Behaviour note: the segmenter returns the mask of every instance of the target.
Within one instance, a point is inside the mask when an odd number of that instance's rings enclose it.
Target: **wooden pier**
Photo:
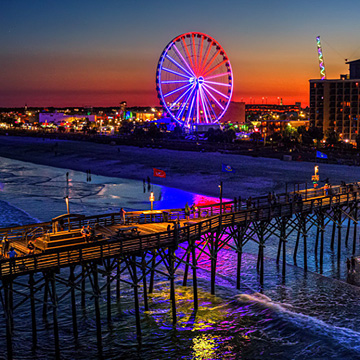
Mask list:
[[[81,295],[81,305],[85,306],[86,298],[91,296],[95,310],[98,352],[102,356],[102,337],[99,298],[105,292],[107,301],[107,322],[112,320],[110,291],[112,282],[116,284],[116,301],[120,301],[120,282],[130,283],[122,277],[123,272],[128,272],[134,292],[134,304],[137,336],[141,339],[139,288],[143,291],[144,311],[149,309],[147,298],[154,290],[155,273],[166,274],[169,280],[172,317],[172,323],[176,323],[175,275],[180,265],[184,266],[183,285],[187,285],[188,274],[191,268],[194,310],[198,309],[197,264],[201,255],[209,257],[211,264],[211,275],[210,292],[214,295],[218,252],[225,247],[237,253],[236,274],[236,288],[240,289],[242,255],[250,241],[258,246],[257,269],[261,286],[264,282],[265,265],[264,260],[266,243],[270,237],[278,238],[277,263],[282,263],[282,277],[286,278],[286,247],[289,234],[296,233],[296,244],[292,250],[294,266],[297,262],[299,242],[303,245],[303,265],[306,272],[308,256],[307,239],[311,228],[316,229],[315,257],[319,260],[319,272],[323,272],[324,256],[324,247],[329,245],[336,255],[339,264],[341,260],[341,247],[351,245],[353,255],[357,250],[357,229],[360,188],[358,183],[332,187],[331,194],[325,196],[324,189],[310,190],[280,194],[273,202],[266,196],[255,198],[250,202],[236,197],[234,201],[198,207],[191,212],[190,218],[186,219],[183,209],[172,209],[150,212],[132,212],[126,214],[126,223],[122,224],[119,212],[88,217],[74,214],[67,214],[50,222],[0,229],[0,236],[7,236],[19,255],[26,253],[27,242],[34,241],[37,248],[35,254],[0,260],[0,296],[6,329],[8,359],[14,358],[12,342],[16,332],[13,326],[13,314],[23,303],[28,302],[32,313],[32,345],[37,346],[37,318],[35,314],[35,303],[42,303],[44,318],[51,308],[54,336],[54,356],[59,359],[61,354],[58,324],[58,303],[70,297],[72,312],[74,338],[78,337],[76,298],[76,293]],[[95,229],[95,237],[88,242],[79,236],[80,227],[88,225]],[[325,244],[325,231],[328,224],[332,225],[330,244]],[[58,294],[56,285],[61,283],[67,287],[63,294]],[[100,287],[98,277],[100,273],[105,279],[105,285]],[[91,292],[85,286],[85,282],[91,283]]]

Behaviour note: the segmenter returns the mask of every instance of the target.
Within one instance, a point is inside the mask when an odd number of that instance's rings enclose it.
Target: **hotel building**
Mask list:
[[[322,128],[325,135],[328,130],[337,132],[343,141],[355,142],[355,138],[359,134],[360,128],[359,124],[360,114],[360,93],[359,89],[360,77],[360,59],[346,63],[349,64],[349,74],[340,76],[340,79],[323,79],[309,80],[310,84],[310,125]]]

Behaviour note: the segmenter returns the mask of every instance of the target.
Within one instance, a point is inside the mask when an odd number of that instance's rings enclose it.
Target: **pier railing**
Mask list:
[[[94,243],[64,246],[60,248],[50,249],[43,253],[9,259],[0,259],[0,277],[35,272],[58,267],[66,267],[72,264],[77,264],[91,260],[101,259],[165,247],[177,247],[179,243],[198,239],[202,234],[219,231],[220,227],[239,226],[247,222],[263,220],[268,221],[276,217],[291,216],[296,213],[310,213],[318,209],[327,209],[333,206],[348,204],[359,201],[358,188],[349,188],[350,192],[340,187],[336,187],[335,194],[327,196],[320,195],[320,190],[315,190],[311,193],[312,197],[298,199],[294,201],[290,198],[284,198],[285,202],[274,203],[270,204],[267,198],[263,201],[265,197],[259,198],[255,204],[248,204],[248,208],[235,209],[235,202],[229,202],[222,204],[221,214],[219,204],[199,207],[195,216],[196,222],[188,224],[180,228],[147,235],[138,235],[125,239],[115,236]],[[110,225],[109,219],[115,223],[117,214],[105,214],[85,218],[84,221],[94,221]],[[21,233],[28,232],[31,226],[11,228],[15,232]],[[50,226],[52,223],[41,223],[42,227]],[[206,217],[201,217],[204,210],[208,211]],[[40,223],[33,225],[39,227]]]
[[[205,218],[222,213],[239,211],[248,208],[261,208],[271,205],[276,206],[294,202],[294,192],[277,194],[270,204],[268,195],[255,197],[248,202],[247,199],[236,198],[236,200],[219,203],[197,206],[195,210],[191,210],[190,218]],[[146,220],[144,211],[134,211],[126,213],[126,224],[141,224],[146,221],[156,222],[167,221],[175,221],[178,219],[185,219],[185,212],[184,208],[178,208],[174,209],[162,209],[160,213],[152,215],[150,219]],[[121,224],[122,220],[118,212],[83,217],[81,220],[77,219],[71,219],[65,222],[64,226],[70,226],[71,230],[80,228],[84,225],[89,225],[94,226],[98,224],[105,227],[116,224]],[[45,233],[52,231],[53,221],[13,227],[0,228],[0,236],[6,235],[10,241],[14,241],[27,238],[38,228]],[[334,186],[329,191],[329,196],[331,197],[350,192],[355,192],[359,191],[359,183],[355,183],[344,186]],[[310,199],[324,196],[325,192],[324,188],[315,189],[301,190],[297,192],[305,202]]]

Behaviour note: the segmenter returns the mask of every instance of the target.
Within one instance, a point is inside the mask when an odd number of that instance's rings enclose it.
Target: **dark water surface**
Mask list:
[[[230,249],[222,249],[218,256],[216,296],[210,295],[210,262],[207,257],[202,256],[199,262],[198,280],[199,284],[199,311],[195,314],[193,310],[191,271],[187,287],[182,286],[182,267],[178,270],[176,280],[177,316],[178,324],[172,327],[168,279],[157,274],[154,293],[149,296],[149,312],[141,311],[142,338],[140,343],[136,337],[136,330],[132,287],[121,282],[121,302],[116,304],[115,283],[111,285],[113,323],[108,324],[106,320],[106,292],[102,294],[101,301],[102,333],[105,359],[329,359],[360,359],[360,289],[345,282],[347,277],[344,261],[351,252],[344,247],[340,269],[337,265],[336,255],[330,251],[329,240],[332,224],[326,230],[326,240],[323,275],[318,274],[314,253],[315,233],[310,233],[308,241],[308,273],[303,272],[302,247],[299,248],[298,267],[292,265],[292,251],[295,241],[295,235],[291,236],[287,245],[287,270],[286,281],[282,282],[281,269],[276,264],[277,239],[269,239],[265,251],[265,286],[261,289],[256,268],[257,246],[246,246],[243,260],[241,289],[236,291],[236,254]],[[139,209],[148,204],[148,193],[143,191],[142,182],[93,176],[91,183],[86,182],[86,174],[70,171],[71,184],[67,189],[64,170],[47,167],[41,167],[1,158],[0,181],[3,190],[0,194],[0,226],[2,227],[48,220],[66,211],[63,196],[70,191],[74,211],[89,214],[111,211],[124,205],[127,209]],[[62,359],[97,359],[96,330],[93,299],[87,296],[86,307],[82,309],[78,293],[77,302],[79,337],[77,342],[73,339],[70,300],[69,295],[60,301],[58,314]],[[54,359],[54,345],[51,310],[45,322],[42,317],[42,304],[37,303],[38,348],[32,352],[30,304],[26,302],[14,313],[14,349],[15,359]],[[154,186],[159,208],[183,207],[184,201],[204,201],[205,197],[169,188]],[[0,319],[0,359],[6,359],[5,319]],[[59,284],[57,290],[59,298],[66,290],[66,286]],[[64,268],[59,276],[66,278],[70,275]],[[18,278],[19,282],[27,283],[28,278]],[[100,287],[104,282],[100,275]],[[124,279],[129,279],[125,272]]]

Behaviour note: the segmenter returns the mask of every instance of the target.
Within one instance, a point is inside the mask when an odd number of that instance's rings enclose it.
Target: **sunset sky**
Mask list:
[[[0,0],[0,107],[13,106],[69,106],[115,106],[125,99],[129,105],[159,105],[155,88],[155,73],[160,54],[169,41],[179,34],[191,31],[203,32],[213,37],[222,45],[230,59],[234,75],[234,89],[233,100],[260,103],[266,98],[268,103],[276,103],[279,96],[286,105],[300,100],[304,106],[308,104],[308,79],[319,78],[319,71],[315,37],[321,35],[327,78],[338,78],[340,73],[349,72],[344,58],[351,60],[360,58],[360,0],[328,0],[324,2],[306,1],[258,0],[247,1],[241,0],[185,0],[176,2],[171,0],[106,0],[102,1],[8,0]]]

